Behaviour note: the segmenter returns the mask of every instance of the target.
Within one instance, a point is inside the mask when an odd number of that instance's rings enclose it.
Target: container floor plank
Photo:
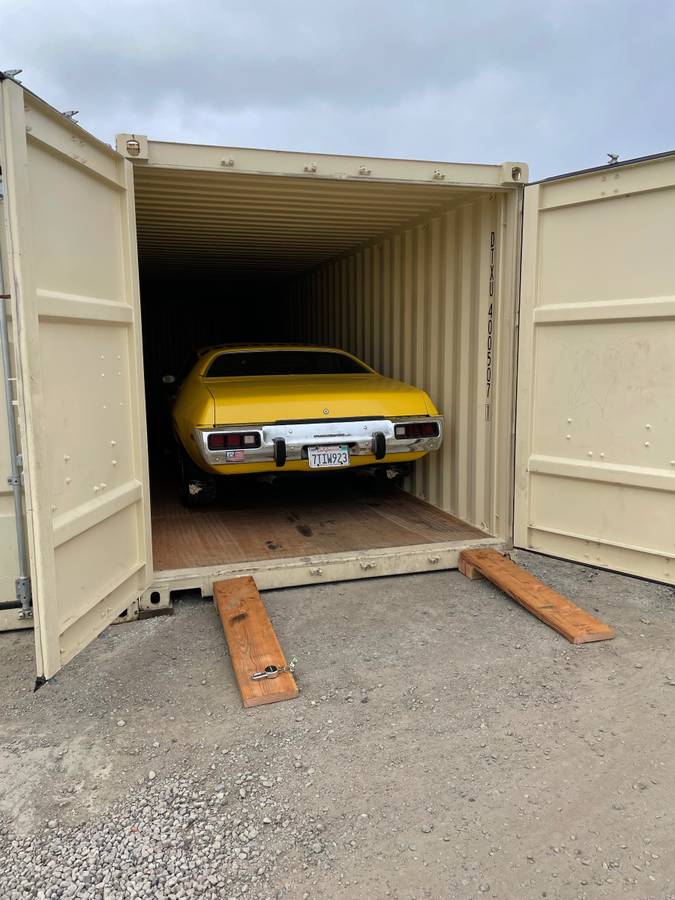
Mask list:
[[[247,576],[215,582],[213,587],[214,601],[220,616],[228,644],[233,669],[245,708],[296,698],[299,692],[292,673],[283,672],[273,679],[252,680],[250,675],[271,665],[282,668],[287,662],[253,578]]]
[[[574,644],[612,639],[615,635],[614,630],[574,604],[569,599],[553,590],[506,557],[493,550],[468,550],[461,552],[459,560],[459,570],[469,578],[474,579],[481,576],[489,580],[534,615]]]
[[[233,479],[213,508],[189,510],[180,505],[175,484],[163,481],[153,482],[152,517],[154,568],[158,571],[310,556],[315,555],[453,541],[462,542],[485,538],[489,535],[395,487],[385,486],[378,491],[367,478],[281,477],[272,484]]]

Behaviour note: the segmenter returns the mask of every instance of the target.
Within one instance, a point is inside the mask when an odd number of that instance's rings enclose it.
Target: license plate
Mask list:
[[[322,446],[308,447],[308,457],[309,467],[313,469],[322,468],[333,468],[350,466],[349,453],[348,445],[338,445],[336,446]]]

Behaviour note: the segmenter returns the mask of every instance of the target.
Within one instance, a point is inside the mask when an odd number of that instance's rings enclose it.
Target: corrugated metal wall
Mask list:
[[[493,534],[510,539],[512,510],[512,436],[515,304],[520,194],[513,191],[477,198],[440,215],[383,238],[307,274],[290,287],[291,329],[295,339],[340,347],[353,353],[384,374],[426,389],[447,420],[444,448],[419,463],[408,487],[416,495]]]

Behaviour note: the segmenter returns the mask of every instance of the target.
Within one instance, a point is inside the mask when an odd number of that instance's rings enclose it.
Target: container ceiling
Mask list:
[[[139,258],[145,274],[191,269],[206,273],[222,271],[285,276],[297,274],[419,219],[431,216],[476,196],[477,192],[438,184],[375,182],[197,171],[138,165],[134,166]]]

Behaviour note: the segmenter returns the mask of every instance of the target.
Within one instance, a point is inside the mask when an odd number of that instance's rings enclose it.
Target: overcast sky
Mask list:
[[[526,161],[533,178],[605,163],[608,150],[627,158],[675,148],[675,4],[668,0],[633,2],[594,0],[521,0],[514,2],[419,0],[301,0],[181,0],[40,0],[0,0],[0,69],[23,68],[22,83],[61,110],[78,108],[80,124],[111,144],[117,132],[140,132],[154,139],[472,162]]]

